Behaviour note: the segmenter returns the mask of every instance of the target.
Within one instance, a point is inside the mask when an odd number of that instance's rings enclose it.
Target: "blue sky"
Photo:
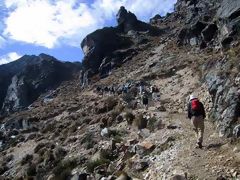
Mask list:
[[[148,22],[150,18],[157,14],[165,15],[168,12],[173,11],[173,6],[176,0],[153,0],[149,1],[143,0],[0,0],[0,64],[11,62],[26,54],[31,55],[37,55],[41,53],[45,53],[53,56],[60,60],[69,61],[81,61],[83,56],[80,44],[83,38],[88,34],[100,28],[107,26],[115,26],[116,24],[115,16],[120,6],[124,6],[138,17],[142,21]]]

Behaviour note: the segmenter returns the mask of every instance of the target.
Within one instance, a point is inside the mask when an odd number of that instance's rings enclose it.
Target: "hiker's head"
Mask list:
[[[189,102],[190,101],[194,99],[198,99],[197,98],[195,95],[191,94],[189,98]]]

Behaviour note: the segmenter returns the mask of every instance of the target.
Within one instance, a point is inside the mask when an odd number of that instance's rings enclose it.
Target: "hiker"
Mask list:
[[[150,91],[152,95],[152,100],[154,100],[152,101],[157,100],[157,93],[159,92],[158,88],[154,85],[150,87]]]
[[[147,92],[143,92],[142,99],[142,103],[144,106],[147,111],[148,109],[148,97],[146,93]]]
[[[203,137],[204,129],[204,118],[206,117],[204,107],[203,105],[196,96],[192,95],[190,95],[190,97],[188,107],[188,118],[192,120],[191,121],[194,127],[194,131],[196,132],[197,140],[197,146],[200,148],[202,148]]]
[[[127,94],[128,92],[128,86],[127,85],[123,85],[123,89],[122,90],[124,94]]]
[[[115,94],[115,89],[113,85],[110,89],[111,94],[115,95],[113,94]]]
[[[107,96],[109,92],[109,88],[107,86],[105,87],[104,88],[104,94],[107,94]]]

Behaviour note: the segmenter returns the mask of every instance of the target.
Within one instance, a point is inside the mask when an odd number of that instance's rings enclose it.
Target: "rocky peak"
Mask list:
[[[160,34],[160,29],[138,20],[136,16],[131,12],[126,10],[125,7],[121,6],[116,16],[118,24],[116,27],[107,27],[95,31],[86,36],[81,43],[81,47],[84,53],[83,66],[83,70],[81,78],[81,82],[86,82],[90,77],[99,73],[101,77],[105,77],[111,70],[117,66],[121,65],[129,54],[133,54],[135,50],[132,49],[132,46],[136,46],[135,41],[142,38],[140,38],[140,33],[145,34],[145,36],[154,36]],[[122,52],[115,52],[119,50]]]
[[[4,65],[0,66],[0,87],[1,85],[0,94],[0,112],[5,113],[9,113],[26,107],[34,101],[43,93],[50,89],[56,88],[62,81],[71,79],[75,73],[79,70],[81,66],[77,64],[71,63],[67,64],[59,61],[55,58],[46,54],[40,54],[39,56],[31,55],[26,55],[15,61]]]
[[[121,6],[116,16],[117,21],[118,25],[118,27],[124,30],[124,32],[126,32],[132,29],[134,29],[134,28],[138,22],[137,17],[131,12],[126,10],[124,6]]]

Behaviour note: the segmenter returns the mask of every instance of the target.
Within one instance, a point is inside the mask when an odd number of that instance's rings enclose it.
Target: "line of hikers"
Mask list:
[[[158,101],[160,97],[159,88],[154,85],[149,85],[143,82],[137,83],[130,83],[128,82],[124,84],[117,86],[116,85],[103,87],[97,86],[96,89],[97,93],[104,95],[104,94],[111,95],[116,95],[127,94],[131,93],[133,89],[138,92],[136,94],[135,92],[136,98],[140,98],[142,104],[146,110],[148,110],[149,100],[150,99],[154,101]],[[197,137],[197,144],[196,142],[197,147],[202,148],[204,129],[204,120],[206,116],[204,106],[200,100],[194,95],[190,95],[189,99],[188,108],[188,117],[191,121],[192,125]]]
[[[118,86],[114,85],[110,86],[97,86],[96,88],[96,92],[101,95],[121,95],[132,93],[132,91],[137,91],[134,96],[136,96],[140,97],[142,103],[146,109],[148,109],[149,99],[155,101],[159,100],[160,97],[159,90],[156,85],[150,85],[152,86],[147,85],[142,82],[134,84],[135,83],[128,82],[126,83]]]

